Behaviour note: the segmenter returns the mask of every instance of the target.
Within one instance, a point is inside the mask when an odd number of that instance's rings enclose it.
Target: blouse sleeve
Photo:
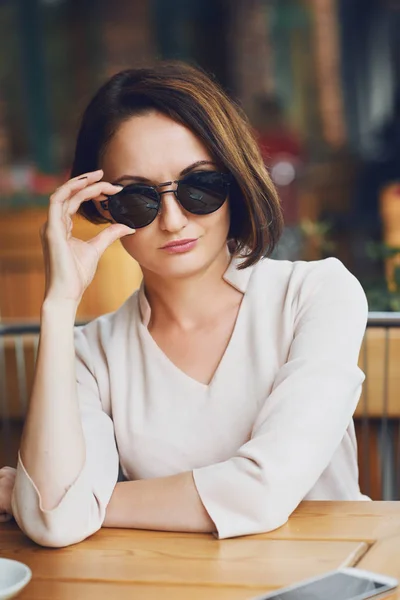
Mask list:
[[[77,390],[86,448],[86,459],[82,470],[73,484],[66,492],[58,505],[53,510],[44,510],[41,505],[41,498],[38,490],[26,470],[19,455],[12,505],[14,516],[21,529],[32,539],[39,544],[46,546],[60,547],[79,542],[100,529],[105,517],[105,511],[117,481],[119,461],[115,440],[112,420],[103,409],[96,379],[91,364],[91,351],[83,329],[76,328],[75,337]],[[65,448],[65,460],[68,460],[68,448]]]
[[[193,475],[198,492],[205,507],[215,524],[219,539],[268,531],[283,525],[297,506],[315,484],[331,460],[348,427],[360,396],[364,375],[357,365],[368,314],[367,302],[361,285],[336,258],[309,264],[310,268],[294,299],[294,334],[287,362],[278,371],[271,392],[262,406],[254,423],[250,441],[239,448],[236,455],[226,461],[194,470]]]

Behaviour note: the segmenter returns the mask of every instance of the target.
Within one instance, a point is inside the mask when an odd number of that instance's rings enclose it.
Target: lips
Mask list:
[[[161,249],[169,249],[173,248],[180,247],[191,244],[198,240],[194,239],[180,239],[182,240],[178,240],[170,242],[163,246]]]
[[[185,254],[190,252],[197,246],[198,239],[183,239],[179,240],[175,240],[167,244],[160,249],[167,254],[172,255]]]

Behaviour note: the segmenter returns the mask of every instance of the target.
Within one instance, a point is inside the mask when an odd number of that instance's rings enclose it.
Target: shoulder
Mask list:
[[[255,277],[266,277],[285,280],[290,280],[294,278],[298,280],[306,279],[311,274],[324,276],[324,274],[337,274],[339,277],[347,274],[356,279],[338,258],[331,257],[316,261],[300,261],[278,260],[271,258],[266,258],[259,261],[253,268]]]
[[[355,276],[337,259],[333,257],[317,261],[292,261],[265,259],[259,262],[254,268],[251,279],[251,283],[257,294],[260,293],[270,298],[276,297],[287,306],[291,306],[294,313],[298,313],[314,305],[323,305],[330,306],[334,303],[338,307],[348,310],[355,309],[366,318],[368,311],[367,301],[363,288]]]
[[[276,260],[268,258],[260,261],[255,267],[251,278],[253,285],[264,287],[271,289],[276,285],[281,285],[287,288],[291,288],[292,293],[298,293],[309,290],[309,291],[321,289],[327,285],[334,288],[338,287],[346,286],[360,293],[365,297],[365,295],[360,284],[354,275],[345,267],[341,261],[334,257],[330,257],[319,261],[298,261]]]
[[[331,302],[346,300],[354,300],[359,303],[362,308],[367,310],[367,303],[365,293],[358,279],[345,267],[341,261],[336,258],[331,257],[320,261],[302,262],[295,263],[296,269],[293,275],[294,282],[297,289],[299,300],[305,300],[316,295],[327,298]]]

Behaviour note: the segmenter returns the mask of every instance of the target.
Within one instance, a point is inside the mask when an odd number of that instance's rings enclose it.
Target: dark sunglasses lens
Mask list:
[[[205,172],[192,173],[186,177],[179,183],[177,193],[178,199],[184,209],[193,214],[203,215],[212,213],[219,209],[224,203],[228,195],[229,181],[229,176],[221,173],[204,171]]]
[[[159,208],[159,196],[156,190],[148,186],[138,185],[134,184],[126,187],[119,193],[109,198],[109,209],[111,214],[115,221],[122,223],[134,228],[141,228],[150,224],[156,218]]]

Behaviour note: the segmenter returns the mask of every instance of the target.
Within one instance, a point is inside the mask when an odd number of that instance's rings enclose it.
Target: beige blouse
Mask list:
[[[215,524],[219,539],[273,530],[283,524],[302,499],[341,500],[365,500],[359,489],[355,432],[352,417],[358,401],[364,376],[357,363],[367,318],[367,302],[361,286],[336,258],[313,262],[294,262],[265,259],[253,267],[237,271],[237,260],[233,260],[224,276],[225,280],[244,294],[232,337],[210,384],[205,385],[191,378],[174,365],[155,343],[147,328],[151,311],[142,288],[136,292],[114,313],[103,316],[76,331],[76,371],[80,407],[86,444],[86,464],[57,507],[50,511],[41,510],[39,493],[20,460],[18,466],[12,505],[17,524],[35,541],[50,546],[68,545],[84,539],[102,527],[106,508],[117,482],[119,465],[128,480],[167,476],[191,470],[200,498]]]

